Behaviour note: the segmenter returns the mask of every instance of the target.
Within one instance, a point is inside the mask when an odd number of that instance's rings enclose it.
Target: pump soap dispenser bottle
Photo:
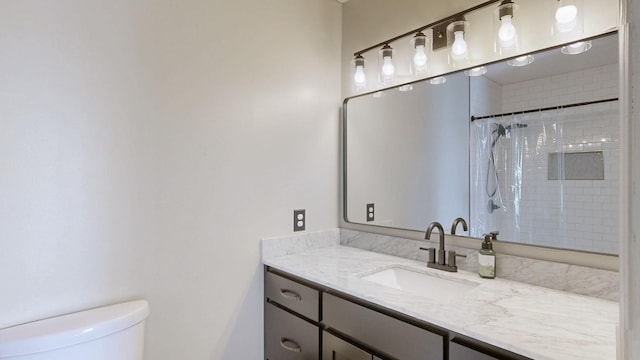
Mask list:
[[[478,271],[479,275],[483,278],[488,278],[493,279],[496,275],[496,259],[494,250],[492,248],[492,238],[496,239],[493,234],[485,234],[483,243],[478,255]]]

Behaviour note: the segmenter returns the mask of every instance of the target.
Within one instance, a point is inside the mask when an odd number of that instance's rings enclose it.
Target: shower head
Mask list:
[[[500,137],[505,135],[506,134],[506,130],[507,128],[500,124],[498,124],[497,128],[492,132],[497,133],[497,137]]]
[[[515,123],[507,126],[505,126],[501,124],[497,124],[496,123],[497,127],[496,129],[492,131],[492,134],[496,134],[496,135],[492,142],[491,147],[492,150],[501,137],[504,137],[508,139],[510,138],[511,130],[514,129],[519,129],[528,127],[528,125],[526,124],[519,123]]]

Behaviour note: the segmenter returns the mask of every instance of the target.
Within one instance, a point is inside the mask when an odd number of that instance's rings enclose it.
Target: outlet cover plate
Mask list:
[[[294,210],[293,223],[293,228],[294,232],[300,231],[304,231],[306,227],[306,212],[303,208],[298,210]]]

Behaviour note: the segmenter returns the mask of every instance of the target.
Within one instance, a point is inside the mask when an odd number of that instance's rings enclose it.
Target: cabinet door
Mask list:
[[[369,353],[325,331],[322,336],[323,342],[322,360],[372,360],[372,355]]]
[[[449,360],[532,360],[532,359],[513,353],[503,349],[496,348],[490,345],[482,344],[472,340],[466,340],[455,336],[449,343]]]
[[[314,360],[319,358],[319,341],[320,333],[318,327],[269,303],[265,303],[265,358],[268,360]]]
[[[323,321],[327,327],[356,340],[369,348],[376,350],[391,357],[403,360],[442,360],[444,356],[445,338],[441,335],[418,327],[341,298],[325,293],[323,297]]]
[[[449,353],[449,360],[498,360],[498,358],[482,353],[478,351],[465,346],[454,342],[450,342]]]

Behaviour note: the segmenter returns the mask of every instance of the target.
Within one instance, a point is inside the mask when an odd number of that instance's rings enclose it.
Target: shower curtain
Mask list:
[[[565,109],[550,111],[491,118],[474,121],[471,126],[471,215],[471,235],[477,237],[492,231],[500,231],[499,239],[516,242],[559,247],[567,247],[563,244],[567,229],[563,180],[548,180],[548,154],[561,153],[565,150],[563,143],[563,126],[565,115]],[[556,172],[560,174],[563,168],[563,156],[558,156]]]

